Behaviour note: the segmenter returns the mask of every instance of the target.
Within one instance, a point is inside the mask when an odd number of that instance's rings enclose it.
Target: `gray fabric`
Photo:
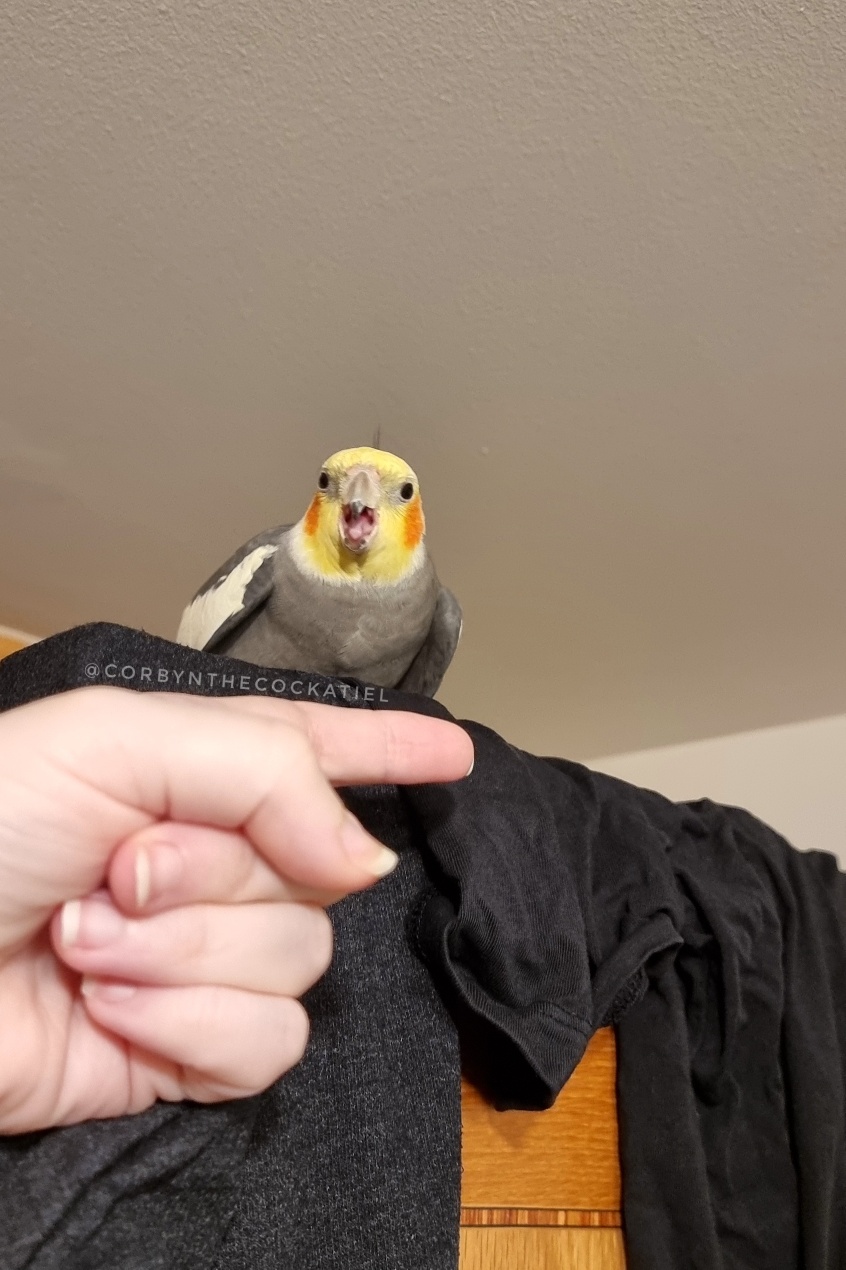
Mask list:
[[[0,1140],[0,1266],[7,1270],[170,1270],[176,1267],[200,1270],[222,1238],[236,1204],[239,1171],[249,1140],[256,1109],[253,1100],[209,1107],[159,1104],[139,1115]]]
[[[407,850],[396,873],[365,894],[347,899],[332,910],[338,947],[331,969],[307,999],[313,1034],[303,1062],[261,1097],[207,1108],[196,1104],[158,1105],[142,1115],[0,1140],[0,1265],[5,1270],[209,1270],[453,1270],[457,1266],[460,1172],[460,1087],[457,1037],[422,966],[409,950],[404,930],[408,909],[424,881],[420,856]],[[353,809],[396,847],[401,845],[402,827],[384,806],[374,824],[361,795]]]
[[[460,1068],[457,1034],[423,966],[411,950],[407,928],[410,912],[428,888],[420,855],[410,841],[407,808],[394,787],[349,791],[347,803],[368,827],[402,855],[399,869],[370,890],[333,906],[336,951],[330,970],[306,999],[313,1029],[306,1056],[299,1066],[260,1097],[210,1106],[158,1104],[144,1114],[0,1139],[0,1267],[4,1270],[308,1270],[456,1270],[460,1173]],[[113,681],[171,691],[185,691],[189,666],[211,675],[191,691],[220,692],[219,668],[251,669],[117,627],[100,625],[67,632],[10,658],[0,667],[0,710],[90,682]],[[141,680],[139,668],[154,661],[168,666],[169,679]],[[120,672],[130,665],[136,669],[135,683]],[[14,1031],[7,1023],[3,1044],[13,1043]]]
[[[456,1266],[460,1178],[460,1090],[457,1039],[426,971],[408,952],[404,932],[406,914],[425,881],[419,854],[405,850],[399,871],[368,892],[339,904],[333,913],[338,943],[332,971],[305,999],[314,1023],[312,1041],[304,1061],[261,1102],[251,1149],[243,1170],[239,1211],[215,1270],[275,1270],[286,1265],[302,1270],[424,1270]],[[404,838],[395,800],[367,790],[348,802],[373,832],[394,846]]]

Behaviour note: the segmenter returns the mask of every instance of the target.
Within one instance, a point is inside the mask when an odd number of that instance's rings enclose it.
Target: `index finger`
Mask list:
[[[384,784],[408,784],[453,781],[466,777],[472,768],[474,753],[472,740],[464,729],[449,721],[402,711],[374,711],[307,702],[284,702],[286,722],[294,722],[303,729],[316,754],[322,773],[335,785]],[[242,699],[220,699],[237,710],[270,718],[279,718],[278,702],[253,697]]]
[[[176,694],[142,693],[104,686],[84,688],[21,708],[18,724],[24,734],[17,747],[26,752],[26,733],[31,731],[30,746],[42,751],[50,775],[63,792],[70,776],[74,816],[64,816],[52,838],[63,835],[69,847],[61,854],[71,872],[70,894],[84,894],[102,880],[102,867],[119,842],[154,821],[172,820],[242,832],[279,875],[298,885],[340,895],[368,884],[392,866],[380,844],[348,813],[332,784],[415,782],[458,779],[467,773],[472,746],[469,737],[453,723],[417,716],[278,701],[257,702]]]

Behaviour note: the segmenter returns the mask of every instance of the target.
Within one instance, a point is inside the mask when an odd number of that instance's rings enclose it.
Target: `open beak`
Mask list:
[[[341,539],[346,549],[357,554],[363,552],[370,546],[378,526],[378,509],[381,493],[378,477],[369,468],[359,468],[352,471],[345,489],[339,528]]]

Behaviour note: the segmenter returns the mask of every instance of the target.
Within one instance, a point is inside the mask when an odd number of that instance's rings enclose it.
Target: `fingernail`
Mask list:
[[[181,852],[168,842],[158,842],[138,848],[135,859],[135,899],[137,908],[144,908],[153,896],[158,897],[174,888],[183,873],[184,862]]]
[[[76,941],[79,932],[81,913],[81,902],[77,899],[65,903],[62,907],[60,921],[60,939],[63,947],[71,947]]]
[[[471,762],[470,766],[465,775],[465,779],[471,775],[474,769],[475,763],[475,753]]]
[[[109,1002],[117,1002],[126,1000],[133,996],[138,989],[135,985],[113,982],[109,982],[87,977],[82,980],[80,988],[82,995],[89,998],[96,998]]]
[[[135,860],[135,895],[136,907],[143,908],[147,903],[150,897],[151,887],[151,874],[149,854],[144,847],[139,847],[136,853]]]
[[[352,814],[347,814],[340,833],[346,850],[355,863],[377,877],[384,877],[395,868],[399,860],[398,855],[378,842],[367,833]]]
[[[379,849],[376,855],[366,862],[366,867],[377,877],[385,877],[395,869],[399,861],[399,856],[388,848],[380,845]]]
[[[126,931],[126,921],[111,905],[94,900],[83,903],[77,899],[63,905],[60,923],[61,944],[67,948],[74,947],[88,949],[103,947],[120,939]]]

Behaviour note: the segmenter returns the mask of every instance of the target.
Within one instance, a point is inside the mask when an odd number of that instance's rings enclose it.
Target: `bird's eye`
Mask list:
[[[325,491],[329,487],[330,479],[328,473],[325,471],[321,471],[318,480],[318,487],[321,491]]]
[[[410,482],[405,482],[400,489],[400,496],[403,501],[408,501],[413,497],[414,491],[414,485]]]

